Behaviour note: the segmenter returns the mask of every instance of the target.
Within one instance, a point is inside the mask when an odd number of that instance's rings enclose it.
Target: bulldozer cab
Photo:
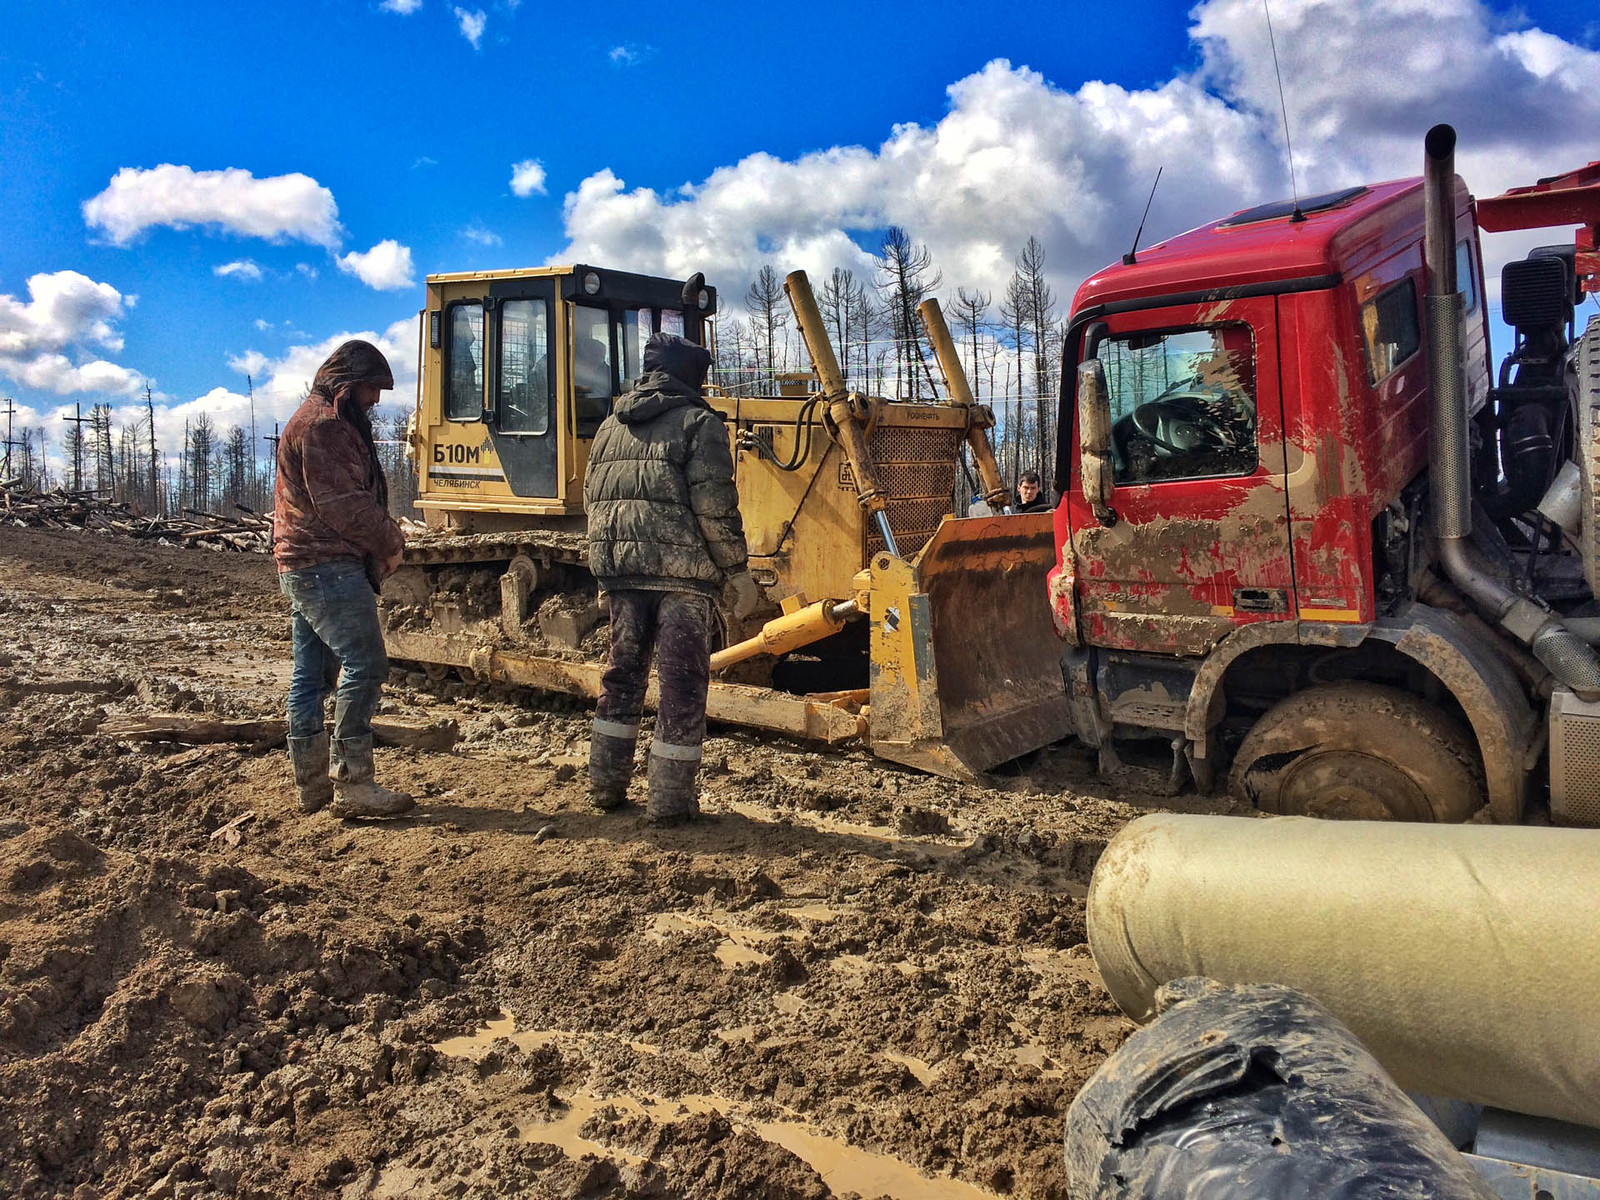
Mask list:
[[[428,276],[417,413],[411,440],[418,476],[418,504],[432,527],[491,532],[510,517],[581,517],[583,476],[590,442],[615,401],[642,373],[643,347],[653,333],[665,331],[702,341],[706,321],[716,309],[714,288],[686,288],[682,281],[577,265],[511,271],[444,274]]]

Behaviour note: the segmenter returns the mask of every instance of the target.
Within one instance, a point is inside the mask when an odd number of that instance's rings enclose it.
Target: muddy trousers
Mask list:
[[[288,737],[309,737],[324,731],[324,698],[337,687],[333,739],[337,742],[371,737],[371,723],[389,670],[374,592],[361,563],[351,560],[339,560],[279,574],[280,586],[291,605],[294,666],[288,696]]]
[[[694,784],[704,738],[713,609],[711,598],[695,593],[612,589],[608,594],[610,613],[610,655],[597,710],[591,749],[591,789],[600,808],[620,804],[630,775],[652,657],[659,682],[659,704],[649,766],[650,816],[665,820],[688,818],[697,812]]]

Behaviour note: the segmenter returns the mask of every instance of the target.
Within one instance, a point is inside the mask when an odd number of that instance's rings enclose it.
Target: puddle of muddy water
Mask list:
[[[942,842],[929,839],[909,839],[898,836],[883,827],[848,821],[837,817],[802,811],[785,811],[784,815],[792,822],[823,832],[869,840],[898,850],[913,851],[935,858],[949,857],[965,849],[966,841]],[[729,809],[751,821],[766,824],[775,824],[773,809],[749,802],[733,801],[726,804]]]
[[[834,1192],[904,1200],[994,1200],[992,1193],[957,1180],[926,1177],[895,1157],[860,1150],[797,1121],[741,1123],[735,1105],[716,1096],[687,1096],[677,1100],[623,1096],[600,1098],[580,1092],[563,1097],[569,1109],[558,1121],[518,1124],[521,1141],[554,1144],[573,1157],[591,1153],[635,1164],[642,1161],[636,1156],[582,1137],[581,1128],[595,1113],[608,1106],[665,1123],[689,1114],[716,1112],[791,1152],[814,1168]]]
[[[583,1137],[581,1130],[591,1117],[607,1106],[664,1124],[692,1114],[716,1113],[790,1151],[816,1169],[833,1192],[903,1200],[996,1200],[992,1192],[949,1178],[928,1178],[894,1156],[857,1149],[800,1121],[759,1122],[741,1119],[741,1105],[721,1097],[691,1094],[676,1098],[623,1094],[601,1097],[582,1091],[559,1094],[567,1110],[555,1121],[517,1122],[518,1136],[522,1141],[553,1144],[573,1158],[588,1154],[637,1165],[639,1156]],[[505,1012],[477,1032],[435,1044],[436,1051],[461,1057],[480,1057],[497,1038],[506,1037],[521,1046],[530,1037],[535,1045],[572,1036],[534,1030],[516,1034],[512,1015]],[[400,1195],[413,1184],[401,1168],[392,1168],[381,1174],[373,1193],[382,1196]],[[905,1067],[926,1084],[936,1079],[938,1070],[920,1059],[886,1053],[882,1056]],[[719,1031],[725,1042],[755,1037],[754,1027],[749,1026]]]
[[[577,1045],[588,1037],[607,1037],[607,1034],[585,1035],[557,1030],[526,1030],[516,1033],[514,1016],[502,1009],[499,1017],[486,1023],[484,1028],[471,1033],[432,1044],[432,1049],[444,1055],[475,1060],[482,1058],[497,1040],[504,1038],[510,1041],[521,1051],[526,1052],[551,1044]],[[629,1040],[628,1045],[637,1052],[650,1055],[659,1055],[660,1048],[651,1044]]]
[[[837,919],[839,913],[824,903],[812,903],[799,906],[785,908],[781,910],[785,915],[793,918],[821,923],[826,923]]]
[[[771,956],[757,947],[761,944],[781,939],[782,933],[753,929],[719,921],[713,918],[670,912],[656,914],[647,935],[657,940],[666,940],[671,934],[688,932],[701,929],[712,929],[724,936],[713,953],[725,969],[730,970],[742,965],[765,963]]]

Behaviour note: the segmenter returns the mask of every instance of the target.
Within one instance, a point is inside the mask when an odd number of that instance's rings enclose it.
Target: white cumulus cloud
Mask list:
[[[275,357],[252,349],[229,359],[229,367],[241,376],[250,375],[254,383],[258,420],[286,420],[297,407],[323,361],[343,342],[357,337],[371,342],[385,354],[396,382],[395,390],[384,393],[383,404],[408,408],[416,401],[416,365],[419,319],[414,315],[398,319],[380,333],[374,330],[338,332],[315,342],[294,345]],[[229,389],[214,389],[212,395]]]
[[[336,249],[341,234],[333,193],[305,174],[295,173],[258,179],[242,168],[196,171],[187,166],[165,164],[149,169],[125,167],[118,171],[105,190],[85,202],[81,208],[87,225],[105,234],[114,245],[125,245],[153,226],[180,229],[200,226],[276,242],[294,239]]]
[[[453,11],[461,34],[475,49],[479,49],[486,25],[486,14],[482,9],[472,10],[455,7]]]
[[[418,11],[422,6],[422,0],[383,0],[379,6],[381,10],[395,13],[401,15],[410,15]]]
[[[221,278],[237,278],[250,281],[259,281],[262,277],[263,273],[259,265],[250,259],[232,261],[214,266],[213,271],[214,275]]]
[[[513,164],[510,187],[516,196],[525,198],[534,194],[546,194],[546,173],[544,167],[538,160],[529,159]]]
[[[28,301],[0,293],[0,373],[25,388],[65,395],[77,392],[106,395],[128,394],[143,385],[141,375],[99,356],[104,352],[120,353],[125,343],[114,323],[131,303],[110,284],[96,282],[73,270],[31,276],[27,281]]]
[[[337,258],[340,270],[355,276],[370,287],[379,290],[394,290],[414,286],[414,267],[410,249],[392,239],[384,239],[365,252],[352,252]]]
[[[462,238],[472,244],[485,247],[497,247],[503,244],[503,240],[500,235],[479,224],[474,223],[468,226],[461,231]]]
[[[629,43],[615,46],[608,51],[608,58],[614,66],[625,68],[634,66],[653,58],[657,52],[655,47],[647,44]]]
[[[833,146],[791,159],[758,152],[677,189],[630,186],[610,169],[596,170],[563,199],[567,245],[550,260],[609,262],[680,277],[703,269],[728,297],[740,295],[761,264],[809,270],[816,279],[836,265],[871,273],[870,248],[885,225],[898,225],[930,249],[952,292],[957,283],[999,295],[1028,236],[1044,243],[1051,280],[1064,308],[1079,281],[1128,249],[1156,171],[1164,167],[1143,244],[1290,191],[1276,84],[1259,0],[1204,0],[1190,14],[1198,67],[1142,89],[1091,80],[1070,91],[1034,70],[999,59],[948,86],[946,112],[934,123],[895,125],[876,146]],[[1436,120],[1450,120],[1461,133],[1459,169],[1475,192],[1484,196],[1593,159],[1592,131],[1600,122],[1600,54],[1532,28],[1517,14],[1492,11],[1478,0],[1278,0],[1273,7],[1300,188],[1306,192],[1420,173],[1422,134]]]

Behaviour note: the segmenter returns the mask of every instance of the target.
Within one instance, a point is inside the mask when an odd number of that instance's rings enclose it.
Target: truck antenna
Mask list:
[[[1123,256],[1122,261],[1124,265],[1133,265],[1137,262],[1136,252],[1154,195],[1164,167],[1158,167],[1157,175],[1153,183],[1141,221],[1136,233],[1132,248]]]
[[[1263,0],[1263,8],[1265,14],[1280,99],[1280,108],[1284,123],[1286,153],[1291,181],[1291,190],[1294,204],[1293,211],[1290,218],[1291,222],[1304,222],[1306,218],[1300,207],[1290,139],[1289,124],[1280,68],[1270,16],[1269,0]]]

